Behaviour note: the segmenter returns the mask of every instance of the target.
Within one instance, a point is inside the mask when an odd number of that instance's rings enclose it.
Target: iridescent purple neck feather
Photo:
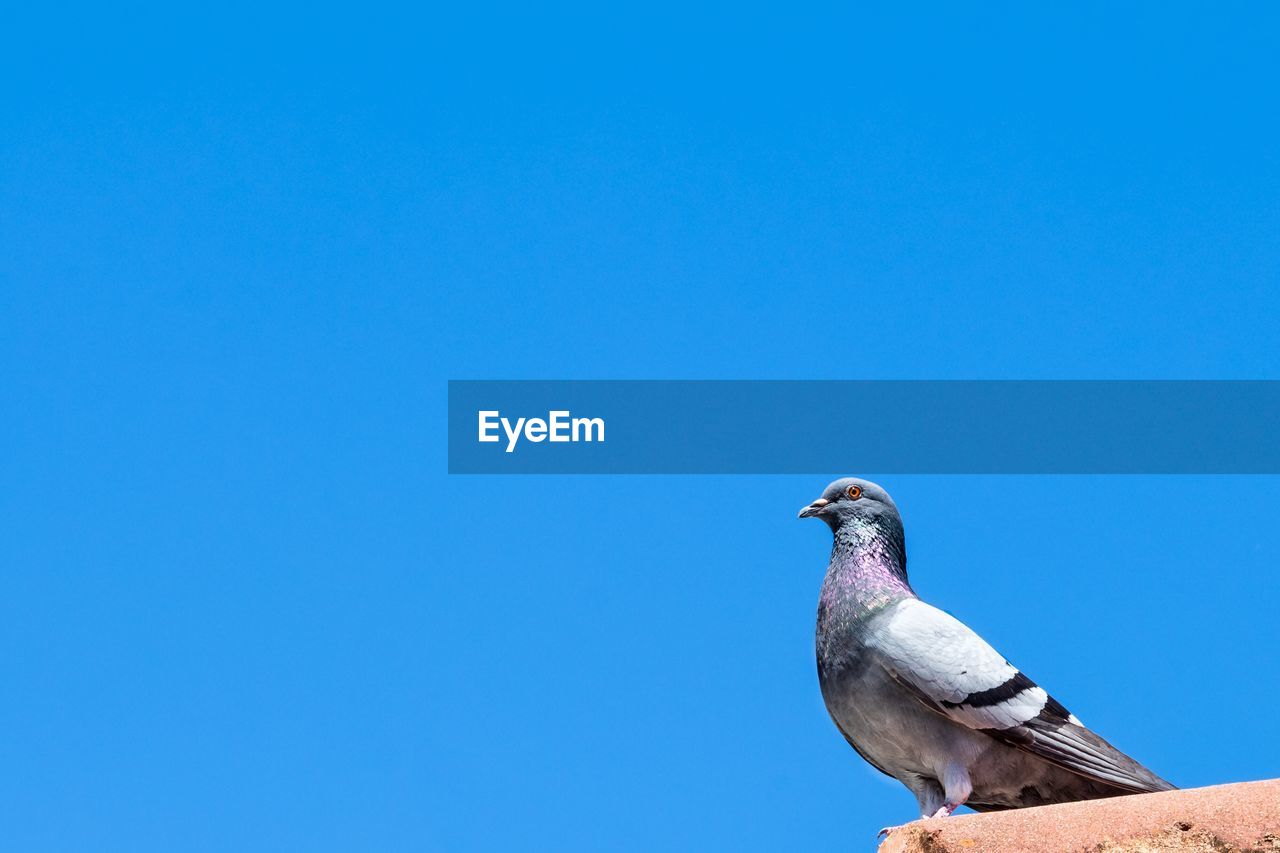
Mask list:
[[[833,548],[819,603],[820,617],[825,614],[836,618],[860,620],[890,604],[903,599],[917,597],[907,581],[905,542],[901,523],[897,518],[881,516],[874,519],[857,518],[846,521],[835,530]]]

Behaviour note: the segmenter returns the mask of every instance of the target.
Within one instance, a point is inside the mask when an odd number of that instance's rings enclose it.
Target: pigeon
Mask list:
[[[918,598],[907,579],[904,529],[897,507],[883,488],[866,480],[845,477],[830,484],[819,498],[800,511],[799,518],[822,518],[834,533],[834,544],[819,599],[816,633],[817,664],[822,696],[835,725],[857,753],[877,769],[903,783],[916,796],[922,818],[948,817],[961,805],[983,812],[1175,789],[1172,785],[1102,739],[962,622]]]

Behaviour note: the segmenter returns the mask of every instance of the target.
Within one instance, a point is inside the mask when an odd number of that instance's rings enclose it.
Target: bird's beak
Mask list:
[[[798,515],[798,518],[805,518],[812,517],[819,514],[830,502],[824,498],[819,498],[801,510]]]

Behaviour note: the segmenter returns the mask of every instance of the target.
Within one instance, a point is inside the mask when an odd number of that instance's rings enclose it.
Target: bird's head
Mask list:
[[[901,522],[897,507],[886,491],[875,483],[862,479],[849,477],[836,480],[827,486],[822,495],[799,512],[798,518],[818,517],[825,521],[835,532],[848,522],[857,518],[876,526],[888,524],[901,530]]]

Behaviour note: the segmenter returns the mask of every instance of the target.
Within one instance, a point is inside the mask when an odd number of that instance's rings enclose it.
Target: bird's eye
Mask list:
[[[849,498],[855,500],[859,499],[862,494],[862,489],[856,485],[852,485],[847,488],[846,493]]]

